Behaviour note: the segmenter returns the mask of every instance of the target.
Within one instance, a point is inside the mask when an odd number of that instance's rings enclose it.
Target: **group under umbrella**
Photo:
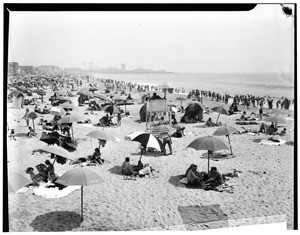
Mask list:
[[[191,142],[187,147],[188,148],[192,148],[196,150],[208,150],[208,172],[209,170],[209,165],[210,155],[210,151],[215,151],[224,149],[228,149],[230,148],[227,143],[224,142],[224,140],[218,137],[212,136],[203,136],[205,137],[200,137]]]

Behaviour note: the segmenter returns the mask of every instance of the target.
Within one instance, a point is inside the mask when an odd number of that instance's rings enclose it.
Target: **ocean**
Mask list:
[[[293,74],[183,74],[173,73],[171,74],[95,74],[97,77],[141,84],[158,85],[163,84],[164,82],[173,88],[185,88],[186,93],[192,89],[207,90],[213,91],[221,94],[240,95],[244,95],[251,94],[257,96],[263,96],[268,95],[275,98],[287,97],[290,99],[294,99],[294,78]]]

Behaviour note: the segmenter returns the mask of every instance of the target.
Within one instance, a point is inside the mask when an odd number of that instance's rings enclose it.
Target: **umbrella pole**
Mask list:
[[[33,125],[33,130],[35,131],[34,119],[32,119]]]
[[[231,155],[233,155],[232,148],[229,136],[228,134],[228,138],[230,147]]]
[[[217,125],[218,122],[218,118],[219,120],[220,113],[219,113],[216,123]]]
[[[54,164],[56,160],[56,156],[55,154],[54,160],[52,164],[54,165]]]
[[[81,185],[81,217],[83,221],[83,185]]]
[[[73,123],[72,125],[72,137],[74,141],[73,127]]]
[[[209,165],[210,161],[210,154],[208,150],[208,173],[210,168],[209,167],[210,163]]]

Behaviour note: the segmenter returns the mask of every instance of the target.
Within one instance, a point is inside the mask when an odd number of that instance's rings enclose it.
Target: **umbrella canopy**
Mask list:
[[[216,106],[210,109],[212,110],[219,113],[216,123],[218,123],[218,121],[220,114],[223,114],[228,115],[228,113],[226,109],[222,106]]]
[[[27,114],[27,117],[31,119],[34,119],[38,117],[36,113],[35,112],[31,112]]]
[[[58,183],[66,186],[71,185],[80,185],[81,187],[81,216],[83,220],[83,185],[87,185],[86,186],[94,184],[99,184],[104,182],[104,180],[95,172],[87,168],[82,167],[80,168],[75,168],[68,171],[56,180],[56,183]]]
[[[87,134],[87,136],[97,139],[105,140],[110,141],[114,141],[115,139],[111,134],[104,132],[106,131],[100,130],[95,130]]]
[[[115,105],[107,105],[103,107],[102,110],[106,112],[115,114],[116,113],[120,113],[120,109]]]
[[[72,114],[64,116],[57,122],[60,123],[72,123],[77,122],[84,121],[85,117],[82,116],[77,114],[72,113]]]
[[[168,85],[164,82],[164,83],[157,86],[156,87],[156,88],[161,89],[168,89],[171,87]]]
[[[173,132],[176,130],[172,127],[167,125],[162,125],[154,127],[152,131],[151,130],[151,134],[152,134],[156,136],[158,136],[163,133],[168,133]]]
[[[94,94],[88,91],[84,90],[82,91],[78,91],[77,94],[79,95],[83,95],[91,97],[95,96],[94,95]]]
[[[285,118],[279,115],[274,115],[272,116],[266,117],[263,121],[267,122],[276,123],[285,124],[286,122]]]
[[[225,149],[229,149],[229,147],[221,138],[213,136],[205,136],[196,139],[190,143],[187,147],[193,148],[196,150],[202,150],[215,151]],[[208,155],[208,172],[209,170],[209,153]]]
[[[137,131],[139,132],[134,132],[130,134],[125,136],[125,140],[130,140],[131,141],[136,137],[141,134],[147,134],[147,132],[143,131]]]
[[[48,132],[50,133],[43,132],[40,138],[40,140],[46,143],[52,145],[52,144],[56,144],[58,143],[58,139],[62,136],[57,132],[56,131],[54,132]]]
[[[65,90],[57,90],[59,91],[55,91],[56,95],[63,96],[67,96],[68,94],[69,93]]]
[[[64,103],[59,106],[62,107],[64,109],[71,109],[71,110],[75,108],[75,106],[69,103]]]
[[[99,99],[107,101],[111,101],[111,98],[108,97],[102,94],[98,93],[94,94],[94,97]]]
[[[164,149],[163,144],[160,139],[149,133],[144,133],[140,134],[131,140],[133,141],[140,142],[143,146],[147,148],[149,147],[157,149],[158,151],[162,151]]]
[[[57,106],[54,106],[50,108],[50,114],[59,116],[63,116],[66,115],[66,111],[61,107]]]
[[[229,135],[234,133],[238,133],[239,131],[235,128],[234,127],[225,125],[226,126],[223,126],[219,128],[215,131],[213,135],[216,136],[224,136],[224,135],[228,137],[228,139],[230,147],[231,154],[233,154],[232,149],[231,143],[230,140]]]
[[[179,101],[187,100],[187,97],[181,96],[179,97],[177,97],[176,100],[181,100]]]
[[[55,145],[52,145],[48,146],[44,146],[38,149],[40,150],[57,155],[68,159],[72,161],[76,161],[76,158],[71,155],[67,150],[59,146]]]
[[[89,91],[97,91],[99,89],[95,87],[91,87],[90,89],[89,87]]]
[[[28,178],[19,173],[13,171],[9,171],[8,176],[8,192],[15,192],[19,189],[31,183],[33,183]]]

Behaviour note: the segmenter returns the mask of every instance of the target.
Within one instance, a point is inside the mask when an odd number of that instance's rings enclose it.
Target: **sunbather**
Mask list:
[[[285,128],[278,134],[281,136],[287,135],[286,134],[287,129]]]
[[[201,176],[197,171],[197,166],[195,164],[191,164],[189,168],[187,169],[186,174],[187,179],[187,183],[191,185],[200,185],[204,182],[201,180],[203,180]]]
[[[213,123],[211,118],[209,118],[206,123],[205,125],[209,127],[212,127],[216,125]]]
[[[32,128],[33,127],[28,126],[30,127],[28,127],[29,131],[27,134],[27,135],[30,139],[32,136],[36,136],[38,134],[36,133],[35,132]]]
[[[93,154],[87,157],[88,160],[92,163],[100,164],[100,166],[103,162],[104,164],[104,159],[101,158],[101,154],[99,148],[95,148],[95,150]]]
[[[124,175],[131,176],[135,176],[139,173],[133,170],[133,166],[129,164],[131,163],[128,162],[130,162],[130,158],[128,157],[126,157],[125,160],[122,165],[122,174]]]
[[[26,187],[31,186],[39,186],[39,182],[43,180],[43,177],[38,174],[37,176],[34,172],[34,169],[32,167],[28,167],[26,170],[26,173],[29,174],[32,181],[32,183],[27,185],[26,186]]]
[[[205,189],[211,189],[215,187],[223,184],[224,183],[223,176],[218,172],[216,167],[211,167],[211,169],[208,173],[208,180],[207,180],[203,183],[205,183]]]

